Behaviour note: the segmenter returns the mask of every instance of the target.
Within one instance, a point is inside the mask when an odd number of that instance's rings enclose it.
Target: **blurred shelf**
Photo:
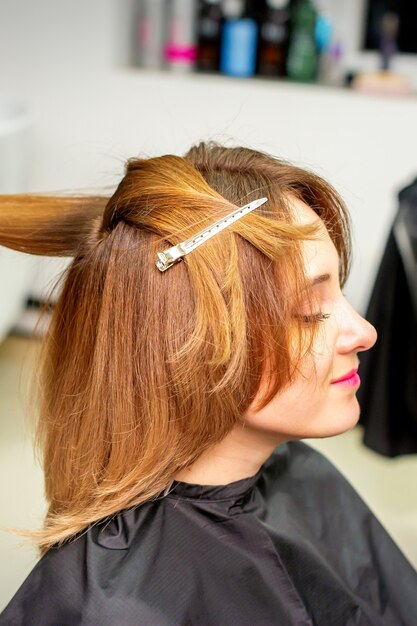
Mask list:
[[[348,85],[337,85],[318,82],[301,82],[292,80],[285,77],[273,77],[256,75],[249,77],[237,77],[215,72],[200,72],[196,70],[189,70],[171,69],[167,67],[157,68],[148,68],[131,65],[127,65],[118,68],[119,75],[137,75],[152,80],[163,80],[172,83],[178,82],[179,80],[190,83],[201,83],[214,85],[219,87],[226,86],[240,86],[245,85],[252,88],[277,89],[296,92],[298,91],[315,93],[339,94],[354,98],[368,97],[380,100],[395,101],[415,99],[417,91],[413,90],[410,94],[401,94],[386,92],[381,93],[360,91],[352,88]]]

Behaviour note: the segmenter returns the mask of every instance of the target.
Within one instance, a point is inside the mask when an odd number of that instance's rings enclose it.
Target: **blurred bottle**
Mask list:
[[[344,82],[344,76],[342,64],[342,50],[341,39],[338,34],[338,27],[336,18],[332,13],[331,0],[320,0],[318,4],[318,13],[315,32],[316,38],[316,44],[318,52],[318,64],[317,79],[319,83],[336,86],[343,86]]]
[[[165,48],[165,59],[170,69],[191,70],[195,65],[197,57],[196,32],[197,4],[197,0],[170,0],[168,6],[168,37],[167,44]]]
[[[220,69],[222,73],[238,77],[249,77],[255,75],[257,55],[258,25],[252,3],[247,0],[223,0],[223,10],[225,20],[223,26],[222,33],[220,57]]]
[[[387,72],[390,68],[392,58],[398,51],[397,39],[399,30],[399,18],[397,14],[388,10],[382,16],[380,26],[380,32],[379,49],[381,56],[381,69]]]
[[[266,76],[284,76],[286,62],[288,39],[289,17],[289,0],[266,0],[260,26],[258,50],[258,68],[257,73]]]
[[[317,78],[318,58],[318,53],[315,34],[317,14],[315,7],[311,0],[298,0],[293,4],[293,9],[286,67],[288,77],[293,80],[303,82],[313,81]]]
[[[166,0],[141,0],[139,7],[138,22],[138,62],[142,67],[153,68],[161,68],[164,62],[164,47],[166,39],[166,31],[167,27],[166,16],[166,11],[167,5]]]
[[[221,36],[223,13],[221,4],[221,0],[200,0],[199,12],[197,26],[197,67],[199,71],[217,72],[219,70],[220,54]]]
[[[319,81],[324,84],[334,86],[342,87],[345,83],[345,77],[342,63],[343,53],[341,45],[336,39],[329,44],[328,49],[321,54],[319,64]]]

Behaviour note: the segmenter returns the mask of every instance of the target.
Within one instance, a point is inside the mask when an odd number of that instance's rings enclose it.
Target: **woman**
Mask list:
[[[0,244],[32,254],[74,256],[62,283],[45,346],[40,395],[38,441],[43,453],[48,512],[43,530],[33,534],[43,556],[1,616],[0,625],[208,625],[412,625],[417,624],[416,573],[356,493],[330,463],[298,439],[332,436],[352,428],[358,420],[358,354],[375,344],[376,331],[350,307],[340,290],[348,275],[350,251],[349,222],[344,204],[333,188],[320,177],[272,157],[248,149],[199,144],[183,158],[172,156],[128,161],[125,176],[112,197],[3,197],[0,215]]]

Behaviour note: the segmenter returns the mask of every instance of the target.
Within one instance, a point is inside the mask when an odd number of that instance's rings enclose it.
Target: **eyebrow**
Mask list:
[[[309,287],[311,288],[317,285],[327,281],[330,280],[331,276],[329,273],[326,273],[313,277],[309,283]]]

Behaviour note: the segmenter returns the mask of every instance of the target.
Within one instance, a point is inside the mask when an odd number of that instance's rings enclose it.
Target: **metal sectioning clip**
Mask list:
[[[198,233],[192,237],[177,245],[169,248],[162,252],[157,254],[156,266],[161,272],[165,271],[184,256],[209,239],[216,234],[220,232],[231,224],[250,212],[262,205],[269,199],[265,197],[260,199],[253,201],[229,214]]]

